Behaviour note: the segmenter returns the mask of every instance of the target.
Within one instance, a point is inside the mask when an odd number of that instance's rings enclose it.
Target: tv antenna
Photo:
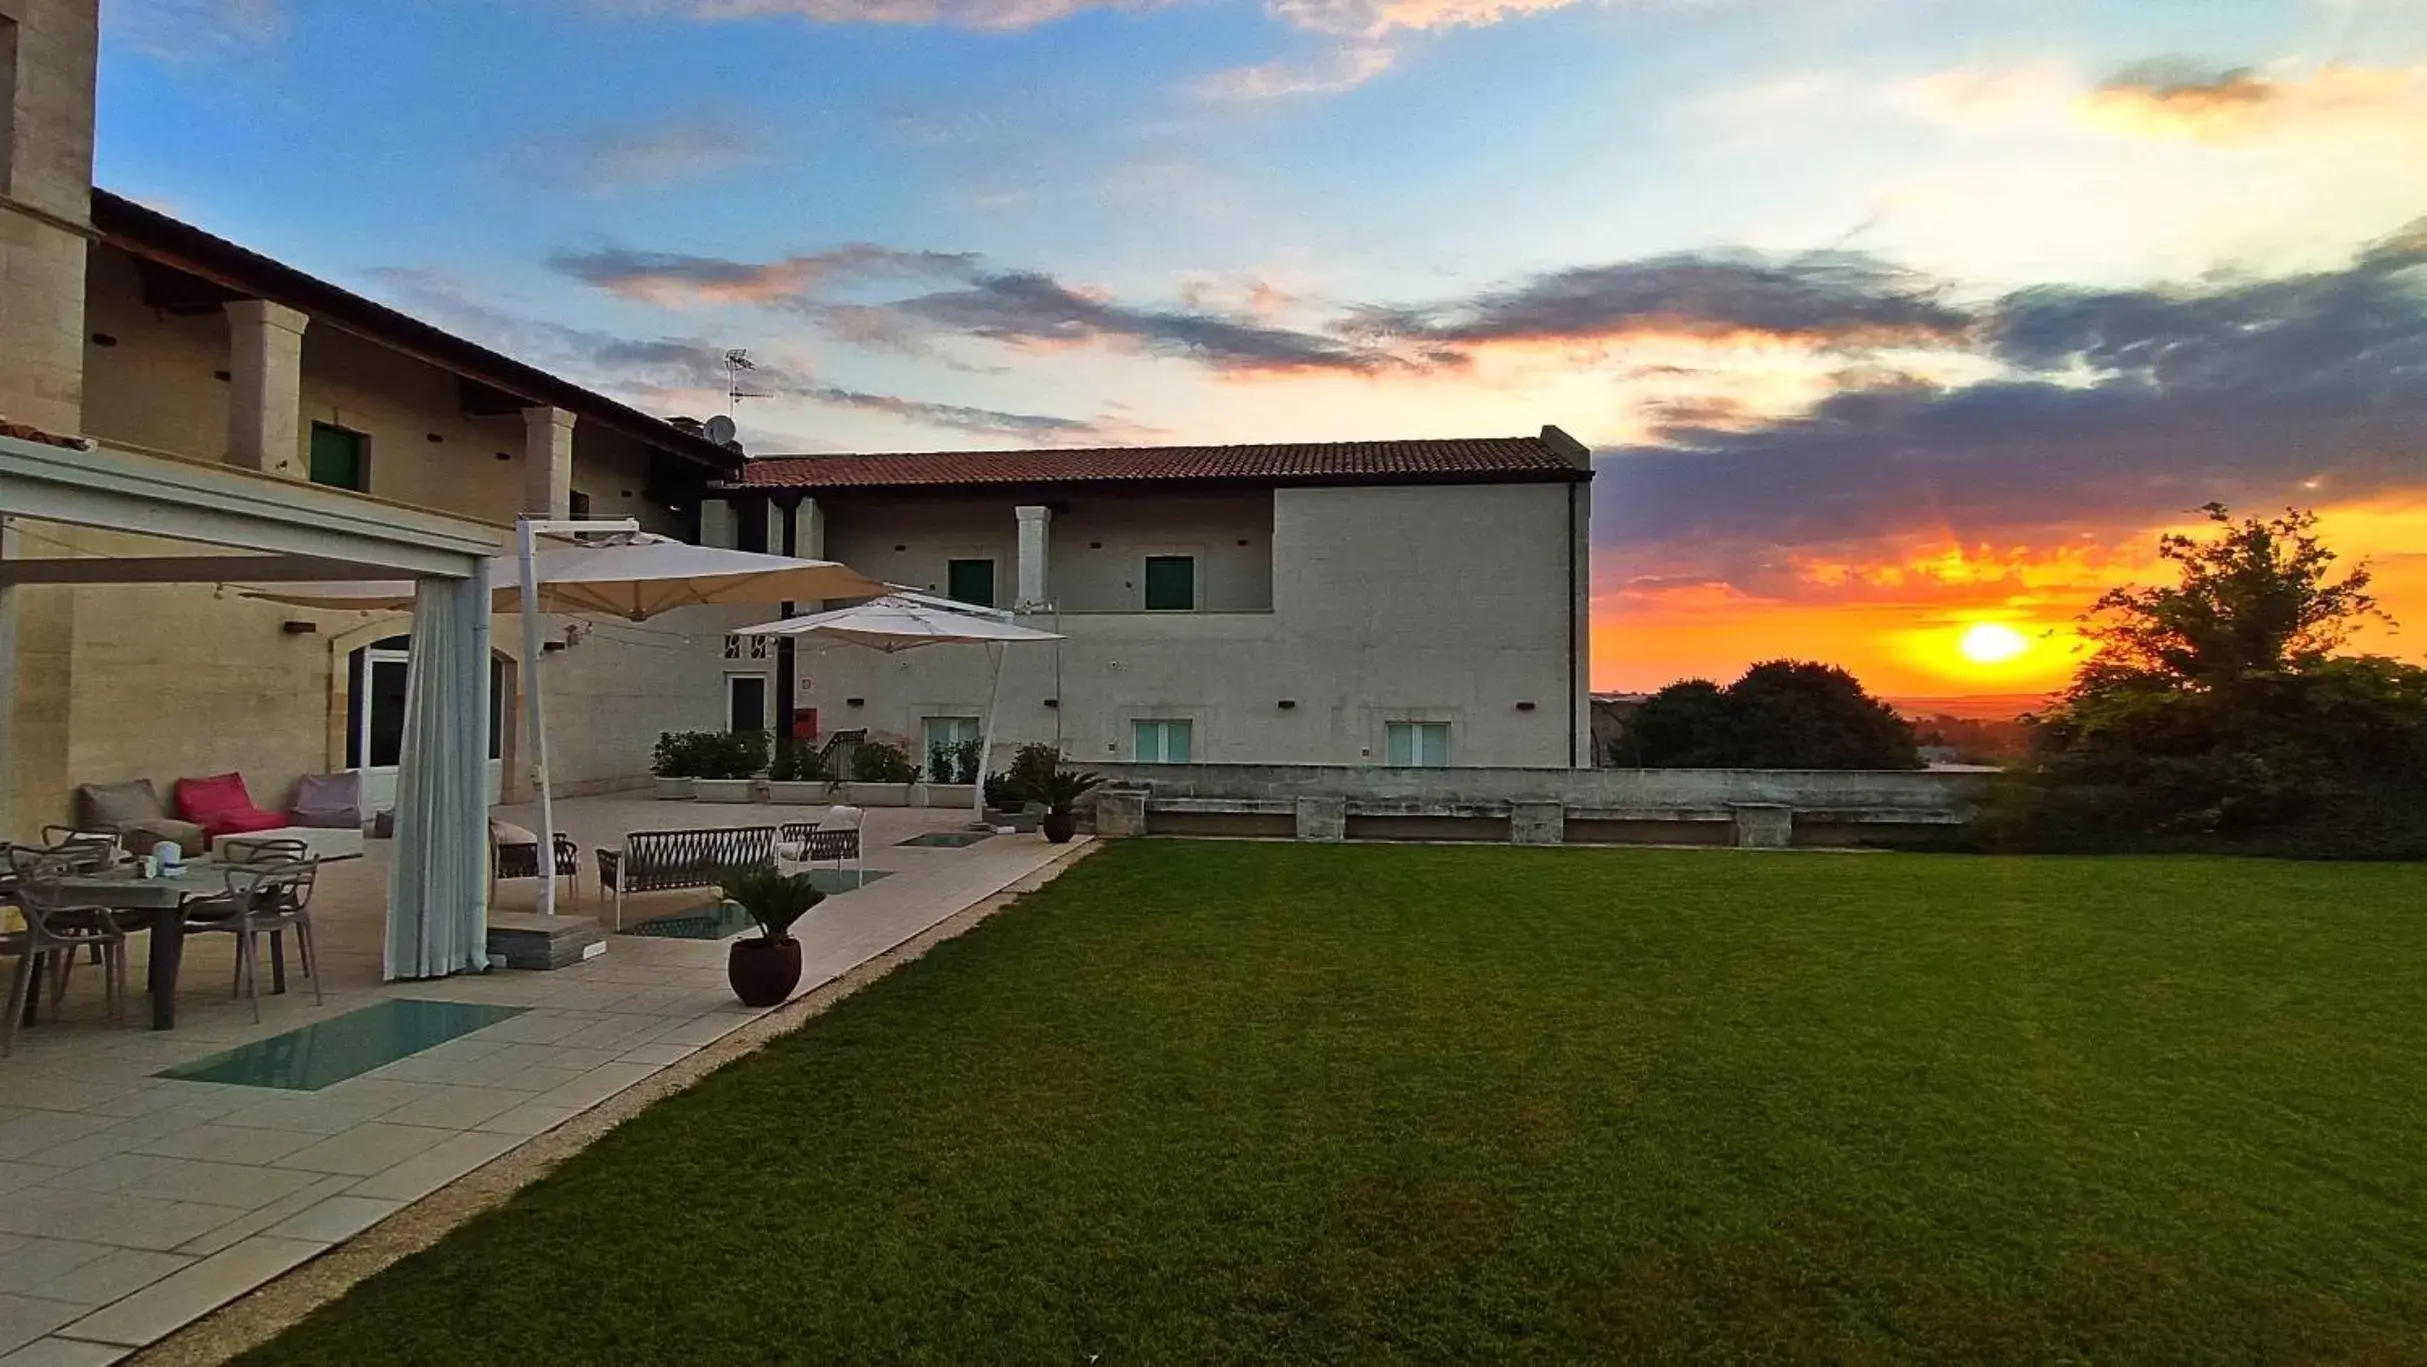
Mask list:
[[[746,349],[734,348],[724,352],[724,362],[728,377],[728,415],[732,413],[743,399],[770,397],[767,392],[747,390],[744,386],[743,375],[757,368],[751,360]]]

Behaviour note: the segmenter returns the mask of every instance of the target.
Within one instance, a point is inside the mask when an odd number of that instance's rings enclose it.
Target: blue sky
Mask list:
[[[410,5],[281,0],[106,0],[99,183],[660,411],[714,411],[714,354],[750,347],[772,396],[742,405],[743,430],[760,452],[1511,433],[1555,421],[1603,451],[1595,585],[1619,682],[1672,667],[1723,670],[1737,646],[1709,625],[1830,603],[1844,646],[1909,681],[1978,684],[1906,637],[1993,615],[2034,626],[2146,557],[2133,550],[2202,499],[2340,506],[2388,537],[2427,490],[2427,366],[2401,325],[2388,346],[2367,319],[2427,320],[2426,273],[2386,247],[2427,217],[2427,6],[2400,0],[1183,0],[426,0]],[[1829,519],[1738,494],[1784,462],[1845,508]],[[2244,365],[2308,374],[2253,417]],[[2065,470],[2075,487],[2040,498],[2016,472]]]

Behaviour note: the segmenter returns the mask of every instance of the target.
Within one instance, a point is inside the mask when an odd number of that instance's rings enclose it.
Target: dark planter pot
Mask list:
[[[1050,843],[1060,844],[1070,842],[1076,831],[1076,822],[1074,814],[1063,812],[1049,812],[1042,819],[1040,826],[1045,837]]]
[[[790,936],[778,940],[750,937],[734,941],[729,950],[728,973],[730,985],[741,1002],[750,1007],[770,1007],[782,1003],[799,983],[803,971],[800,943]]]

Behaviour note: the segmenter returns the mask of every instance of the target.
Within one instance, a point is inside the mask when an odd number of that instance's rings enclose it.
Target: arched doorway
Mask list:
[[[360,774],[364,811],[392,808],[403,736],[411,637],[401,634],[382,638],[348,652],[344,766]],[[490,663],[487,801],[498,802],[502,786],[510,660],[492,652]]]

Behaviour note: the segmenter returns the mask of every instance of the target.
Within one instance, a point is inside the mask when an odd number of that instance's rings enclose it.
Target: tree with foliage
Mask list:
[[[2180,576],[2171,587],[2117,589],[2101,597],[2084,620],[2095,653],[2035,730],[2031,759],[2013,772],[1982,823],[1993,840],[2021,848],[2219,848],[2299,855],[2413,857],[2427,855],[2427,669],[2383,657],[2338,655],[2360,621],[2381,618],[2364,564],[2336,573],[2336,555],[2319,541],[2312,512],[2236,520],[2223,505],[2202,509],[2217,530],[2208,538],[2170,533],[2158,547]]]
[[[1885,703],[1871,697],[1848,671],[1826,664],[1780,660],[1757,664],[1724,690],[1707,680],[1688,680],[1660,690],[1631,713],[1614,755],[1618,762],[1642,767],[1795,768],[1818,769],[1913,769],[1922,767],[1912,728]]]

